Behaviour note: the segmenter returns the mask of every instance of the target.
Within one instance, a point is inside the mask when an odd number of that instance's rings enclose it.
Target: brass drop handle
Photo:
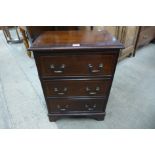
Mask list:
[[[66,86],[65,89],[64,87],[62,91],[61,92],[58,88],[54,88],[54,92],[58,94],[56,95],[65,95],[65,94],[67,91],[68,90]]]
[[[91,111],[95,110],[96,106],[96,104],[95,104],[91,106],[89,104],[85,104],[85,108],[89,111]]]
[[[97,92],[89,92],[89,95],[93,95],[97,94]]]
[[[86,91],[90,94],[88,95],[96,95],[98,91],[99,92],[100,91],[100,87],[98,85],[95,89],[95,91],[90,91],[92,90],[88,87],[86,87]]]
[[[57,108],[61,111],[63,112],[67,110],[69,106],[67,105],[63,106],[65,107],[63,108],[62,109],[60,105],[57,105]]]
[[[59,66],[53,64],[51,65],[50,66],[50,67],[53,71],[55,73],[63,73],[65,68],[65,64],[63,64]]]
[[[92,73],[98,73],[102,71],[103,71],[103,64],[101,64],[103,63],[99,64],[98,69],[92,69],[94,68],[92,64],[88,64],[89,72]]]

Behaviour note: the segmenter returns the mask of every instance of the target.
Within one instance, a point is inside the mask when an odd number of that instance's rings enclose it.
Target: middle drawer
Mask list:
[[[111,84],[111,80],[107,79],[97,80],[72,80],[66,79],[68,80],[44,80],[42,83],[45,90],[46,97],[59,97],[76,96],[103,96],[107,95],[109,89]]]

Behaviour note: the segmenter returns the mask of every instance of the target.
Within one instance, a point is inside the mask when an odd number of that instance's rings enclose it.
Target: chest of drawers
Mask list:
[[[29,49],[29,50],[33,51],[38,71],[39,76],[43,90],[48,110],[49,121],[55,121],[60,118],[65,117],[87,117],[94,118],[97,120],[104,120],[105,112],[106,107],[113,79],[118,57],[120,49],[124,47],[117,40],[106,31],[52,31],[47,31],[42,34],[37,38]]]

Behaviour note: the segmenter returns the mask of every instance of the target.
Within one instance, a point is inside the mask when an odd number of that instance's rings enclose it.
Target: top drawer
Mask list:
[[[115,54],[97,54],[73,55],[58,55],[54,56],[42,55],[36,57],[37,64],[39,69],[40,76],[44,78],[48,77],[52,77],[71,76],[94,76],[98,75],[103,76],[111,76],[115,68],[115,64],[117,60],[117,54],[113,53]]]

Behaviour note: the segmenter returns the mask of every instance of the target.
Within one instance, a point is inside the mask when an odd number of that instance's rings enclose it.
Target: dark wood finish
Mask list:
[[[103,78],[99,79],[93,79],[89,80],[87,79],[83,80],[83,79],[74,80],[70,79],[64,80],[45,80],[44,79],[43,84],[45,88],[46,96],[49,97],[56,97],[79,96],[90,96],[88,97],[97,96],[106,96],[108,92],[111,81],[112,80],[106,79],[102,79]]]
[[[80,28],[77,26],[27,26],[27,30],[29,34],[29,36],[32,41],[32,42],[42,33],[46,31],[58,31],[56,30],[61,31],[66,31],[73,30],[77,30]]]
[[[103,121],[105,117],[105,113],[101,112],[103,113],[98,113],[92,112],[94,113],[74,113],[68,114],[70,113],[65,114],[67,113],[62,113],[48,114],[49,118],[50,121],[53,122],[57,121],[59,119],[68,117],[77,118],[90,118],[94,119],[98,121]]]
[[[40,69],[40,73],[42,77],[46,78],[47,77],[56,76],[54,77],[69,76],[94,76],[98,75],[107,76],[112,76],[113,71],[115,67],[115,66],[114,62],[117,61],[117,54],[113,53],[114,54],[105,54],[101,53],[97,54],[69,54],[67,55],[63,53],[64,54],[59,55],[55,55],[51,56],[47,55],[42,55],[38,57],[37,56],[38,65]],[[95,56],[95,60],[94,58]]]
[[[67,117],[85,117],[94,118],[97,120],[104,120],[105,112],[106,107],[113,79],[118,57],[120,49],[124,47],[117,40],[106,31],[99,32],[95,31],[71,31],[67,32],[63,31],[57,31],[55,32],[45,32],[36,39],[33,44],[29,50],[33,50],[38,71],[46,101],[48,109],[48,115],[50,121],[55,121],[60,118]]]
[[[20,26],[20,28],[23,38],[24,44],[27,50],[29,47],[38,36],[42,33],[46,31],[54,31],[59,30],[63,31],[76,30],[80,30],[78,29],[82,27],[76,26],[25,26],[27,27],[23,26]],[[30,57],[32,56],[32,52],[31,51],[27,51],[28,56]]]
[[[122,44],[117,41],[115,37],[114,37],[106,31],[99,31],[101,32],[95,31],[46,31],[35,40],[32,47],[29,49],[34,50],[41,50],[42,52],[46,50],[57,50],[82,49],[114,49],[118,48],[118,49],[122,48]]]
[[[91,98],[75,99],[76,98],[72,99],[72,98],[70,99],[58,98],[54,98],[52,99],[48,99],[48,105],[49,113],[52,114],[59,113],[63,114],[65,113],[69,114],[78,113],[90,113],[94,112],[99,113],[97,112],[101,113],[105,110],[105,106],[106,106],[104,98]]]

